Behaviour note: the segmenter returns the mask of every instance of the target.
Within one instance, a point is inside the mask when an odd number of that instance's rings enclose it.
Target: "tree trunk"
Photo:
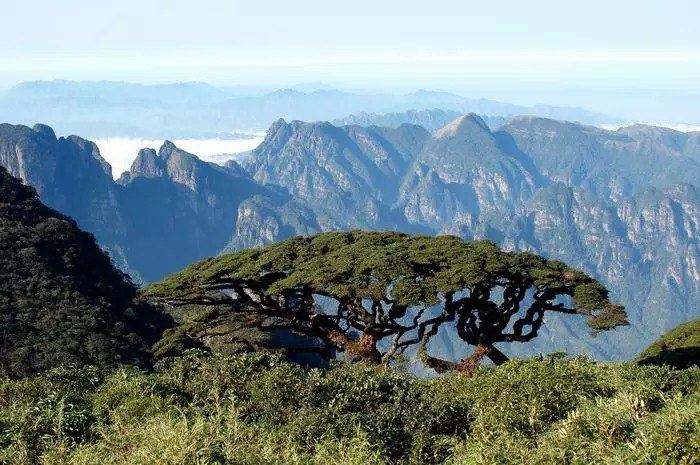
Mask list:
[[[508,360],[507,356],[491,344],[485,343],[481,343],[476,346],[472,354],[468,357],[462,360],[455,365],[455,369],[460,372],[467,374],[468,376],[472,376],[483,357],[487,357],[496,365],[500,365]]]
[[[363,333],[357,341],[350,342],[346,345],[348,353],[356,359],[368,362],[374,364],[378,364],[382,362],[381,355],[376,346],[377,340],[372,334]]]
[[[507,356],[497,348],[493,345],[489,345],[490,349],[486,356],[497,366],[503,364],[509,360]]]

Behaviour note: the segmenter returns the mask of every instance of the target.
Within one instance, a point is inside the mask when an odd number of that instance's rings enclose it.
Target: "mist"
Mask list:
[[[237,139],[221,139],[217,138],[207,139],[177,139],[171,140],[175,145],[184,150],[197,156],[201,159],[218,164],[222,164],[231,159],[236,159],[239,153],[251,150],[258,146],[263,141],[263,135],[257,134],[249,138]],[[112,167],[113,178],[118,178],[124,171],[128,171],[139,150],[143,148],[153,148],[157,150],[165,140],[159,139],[131,138],[121,137],[111,137],[94,140],[100,151],[101,156],[109,162]]]

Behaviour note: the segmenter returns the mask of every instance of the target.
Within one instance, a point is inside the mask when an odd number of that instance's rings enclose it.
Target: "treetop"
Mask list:
[[[173,301],[191,299],[207,292],[216,284],[235,280],[262,289],[269,295],[279,295],[294,289],[305,288],[316,294],[325,295],[340,300],[369,299],[407,306],[436,304],[443,295],[469,290],[485,289],[489,292],[496,287],[533,288],[537,292],[571,296],[576,313],[590,315],[589,322],[594,330],[605,330],[609,324],[619,325],[624,316],[622,308],[609,303],[607,290],[593,278],[556,260],[548,260],[529,252],[506,252],[490,241],[466,241],[454,236],[417,236],[394,232],[368,232],[355,230],[347,232],[328,232],[309,237],[294,237],[279,243],[232,253],[201,261],[143,290],[146,297]]]

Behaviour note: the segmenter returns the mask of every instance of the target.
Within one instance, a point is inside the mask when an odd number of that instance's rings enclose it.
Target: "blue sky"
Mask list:
[[[524,103],[580,104],[592,99],[592,106],[602,110],[614,104],[607,95],[617,95],[621,89],[642,95],[654,90],[686,102],[700,90],[700,34],[697,23],[700,14],[700,2],[691,0],[643,1],[444,1],[304,1],[147,1],[121,0],[117,2],[37,0],[4,4],[0,35],[0,87],[31,79],[96,79],[153,82],[200,80],[218,84],[279,87],[300,82],[323,81],[340,87],[398,91],[429,87]]]

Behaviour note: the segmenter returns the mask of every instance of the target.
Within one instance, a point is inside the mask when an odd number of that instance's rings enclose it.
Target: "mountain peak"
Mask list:
[[[287,126],[287,122],[284,118],[280,118],[273,122],[273,123],[268,130],[268,134],[277,132],[280,129]]]
[[[162,158],[167,158],[173,151],[178,150],[179,150],[177,146],[172,142],[169,140],[165,140],[161,146],[158,152],[158,156]]]
[[[65,138],[70,141],[84,153],[88,156],[91,157],[97,161],[104,172],[107,176],[112,177],[112,167],[101,155],[99,148],[94,142],[87,140],[75,135],[72,135]],[[48,130],[53,131],[47,126]],[[48,133],[46,135],[50,137]]]
[[[54,131],[50,126],[43,124],[35,124],[32,129],[35,132],[46,138],[54,140],[56,139],[56,136]]]
[[[460,117],[443,127],[437,130],[435,134],[436,138],[451,138],[459,136],[466,135],[473,133],[475,130],[479,132],[484,131],[491,133],[488,127],[481,117],[473,113],[468,114]]]
[[[130,178],[133,179],[137,177],[154,178],[162,177],[165,173],[165,167],[162,159],[157,155],[155,150],[151,148],[145,148],[140,150],[130,169]]]

